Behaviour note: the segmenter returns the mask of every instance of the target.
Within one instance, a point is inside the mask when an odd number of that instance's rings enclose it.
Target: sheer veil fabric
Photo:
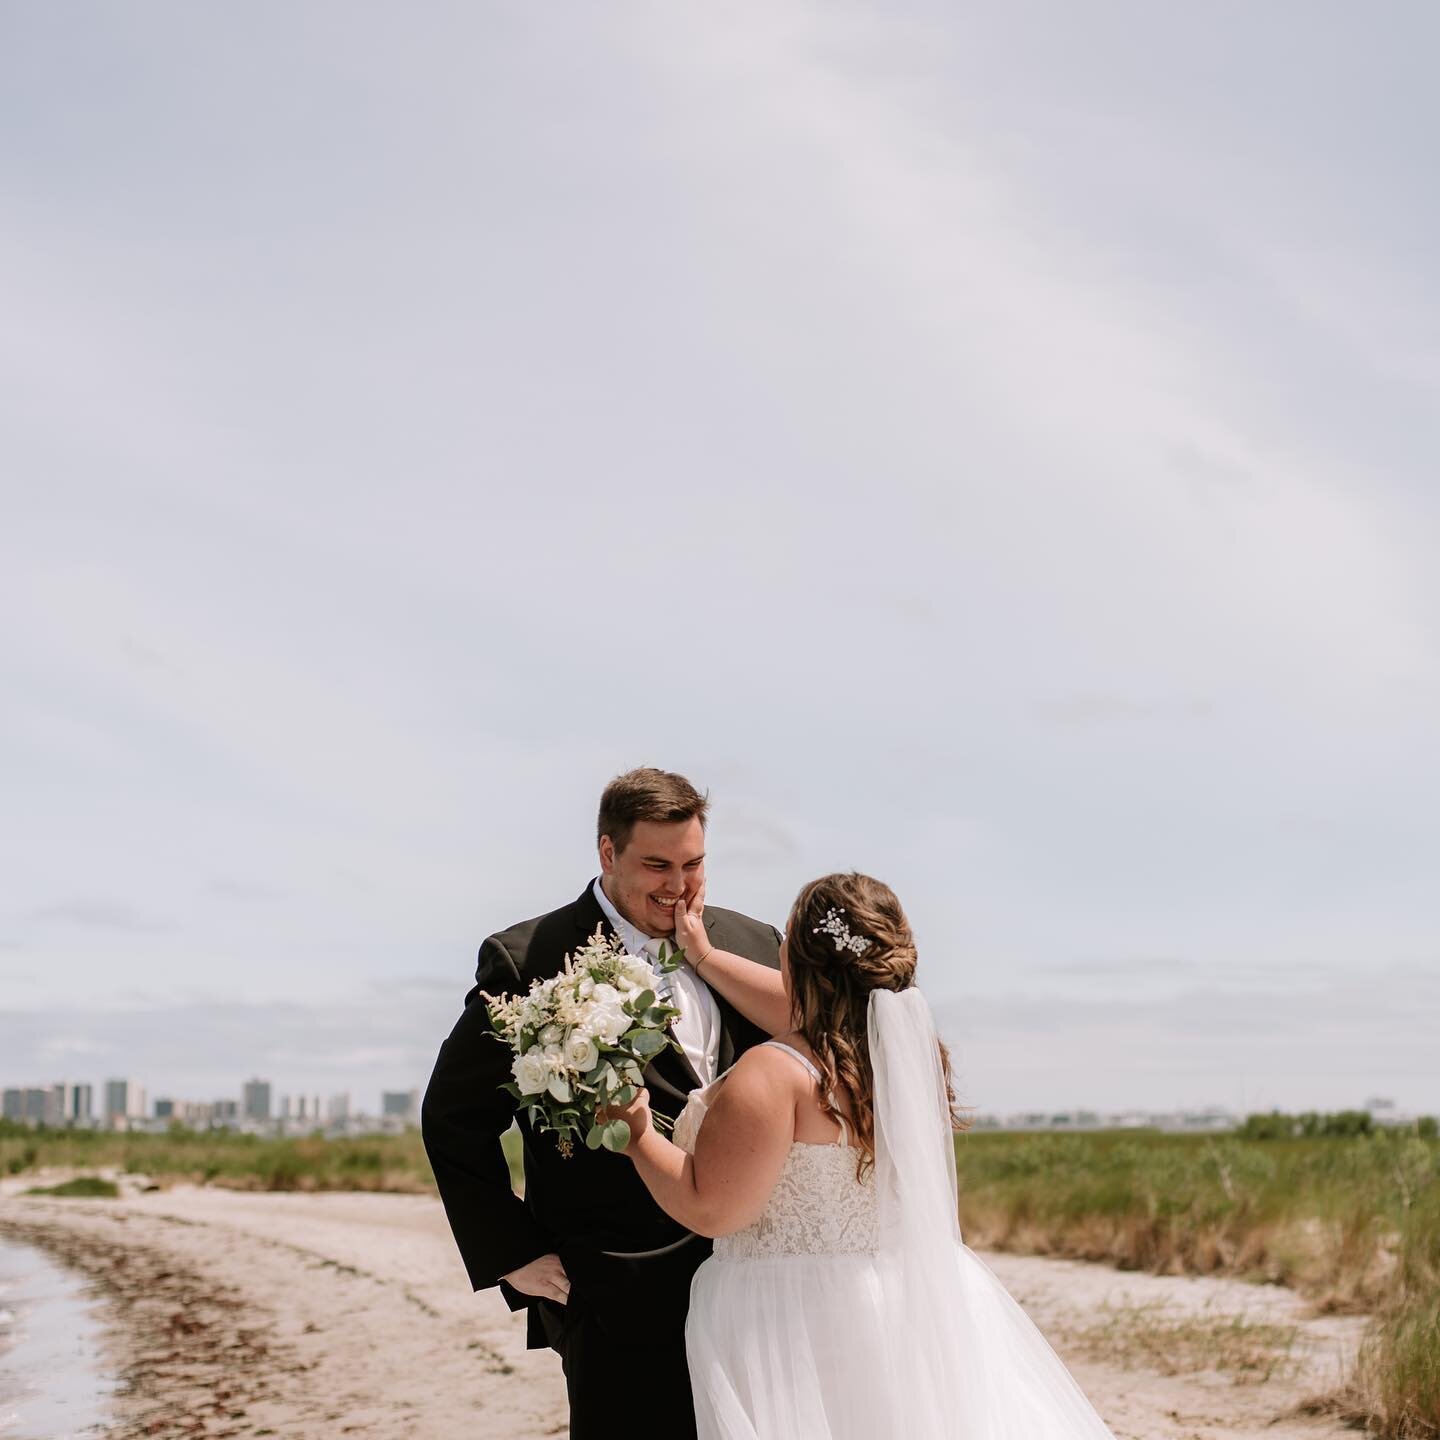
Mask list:
[[[986,1265],[961,1240],[951,1117],[933,1018],[923,995],[915,988],[903,992],[873,991],[868,1006],[868,1035],[874,1075],[875,1177],[879,1215],[880,1274],[884,1285],[887,1389],[896,1403],[895,1433],[926,1440],[957,1436],[969,1440],[1114,1440],[1109,1430],[1043,1336]]]
[[[794,1144],[763,1215],[750,1227],[721,1238],[694,1276],[686,1337],[699,1440],[1018,1440],[1114,1440],[1045,1339],[984,1264],[962,1244],[959,1228],[953,1139],[935,1028],[923,995],[913,990],[873,993],[868,1005],[869,1040],[875,1077],[875,1166],[863,1181],[857,1177],[856,1152],[847,1145]],[[698,1090],[675,1128],[676,1143],[690,1150],[704,1118],[705,1094]]]

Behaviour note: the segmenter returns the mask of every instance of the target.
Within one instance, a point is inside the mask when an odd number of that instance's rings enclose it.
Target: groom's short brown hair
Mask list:
[[[623,851],[637,822],[681,823],[697,817],[704,826],[708,813],[708,795],[701,795],[684,776],[650,767],[641,767],[616,776],[606,787],[601,797],[597,825],[597,841],[608,834],[617,852]]]

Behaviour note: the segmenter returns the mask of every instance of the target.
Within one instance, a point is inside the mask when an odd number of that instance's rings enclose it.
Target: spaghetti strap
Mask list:
[[[794,1048],[777,1040],[771,1039],[761,1043],[781,1050],[793,1057],[810,1073],[811,1077],[818,1085],[821,1080],[820,1072],[814,1063]]]
[[[781,1041],[770,1039],[761,1043],[784,1051],[804,1066],[818,1086],[822,1078],[817,1066],[797,1050]],[[849,1126],[835,1101],[833,1091],[827,1091],[824,1098],[835,1109],[835,1117],[840,1127],[840,1138],[834,1143],[838,1146],[849,1147]]]

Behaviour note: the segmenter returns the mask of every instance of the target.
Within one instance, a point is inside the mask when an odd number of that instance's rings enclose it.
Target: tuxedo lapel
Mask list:
[[[595,897],[592,882],[577,899],[573,906],[576,937],[576,945],[571,951],[593,936],[598,925],[607,937],[613,937],[615,931]]]
[[[651,1061],[643,1074],[647,1087],[661,1090],[682,1101],[687,1100],[690,1091],[700,1086],[701,1082],[683,1051],[677,1049],[672,1037],[670,1044]]]
[[[735,1027],[739,1019],[738,1013],[720,993],[712,988],[710,992],[716,1003],[720,1019],[720,1030],[716,1062],[716,1076],[724,1073],[734,1064],[736,1053]],[[714,916],[707,915],[704,922],[711,947],[716,943],[713,932],[715,923]]]

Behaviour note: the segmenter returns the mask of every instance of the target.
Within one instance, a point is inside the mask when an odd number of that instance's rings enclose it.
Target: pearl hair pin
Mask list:
[[[820,926],[813,927],[812,933],[829,935],[833,941],[837,952],[849,951],[856,955],[863,955],[870,947],[872,942],[864,936],[852,934],[843,918],[846,912],[842,909],[830,908]]]

